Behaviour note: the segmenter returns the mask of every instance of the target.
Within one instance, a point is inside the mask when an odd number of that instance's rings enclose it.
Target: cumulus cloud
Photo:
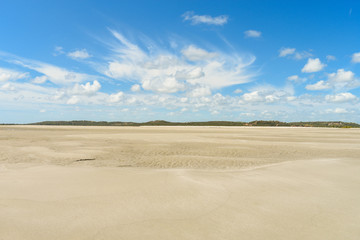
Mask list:
[[[192,90],[189,94],[189,96],[194,97],[201,97],[211,95],[211,91],[210,88],[206,87],[199,87],[192,89]]]
[[[356,88],[360,86],[360,81],[356,78],[354,73],[351,71],[346,71],[343,69],[338,69],[337,72],[327,74],[328,78],[327,81],[322,80],[314,84],[306,86],[306,89],[311,90],[318,90],[333,89],[337,90],[342,89],[351,89]]]
[[[109,96],[108,101],[111,103],[117,103],[121,101],[121,99],[122,101],[124,97],[124,93],[121,91],[117,92],[119,93],[112,94]]]
[[[101,84],[97,81],[96,80],[92,82],[94,83],[88,82],[84,84],[76,84],[72,87],[67,88],[57,89],[56,93],[51,98],[57,101],[58,100],[65,100],[67,99],[66,103],[72,105],[76,104],[81,101],[83,102],[88,101],[92,98],[96,99],[96,96],[101,87]]]
[[[326,95],[325,98],[328,102],[338,103],[342,103],[352,101],[357,100],[357,97],[354,95],[348,92],[342,92],[344,93],[340,93],[333,95]]]
[[[308,61],[302,69],[301,71],[307,73],[317,72],[322,70],[326,65],[326,64],[321,63],[320,59],[318,58],[314,58],[316,59],[309,58]]]
[[[250,38],[257,38],[261,37],[261,33],[262,34],[260,31],[252,30],[248,30],[244,32],[245,36],[245,37]]]
[[[350,89],[355,88],[360,86],[360,84],[359,80],[355,78],[355,74],[351,71],[346,71],[343,69],[338,69],[336,73],[332,73],[328,74],[328,82],[334,87],[332,88],[339,89],[346,88]]]
[[[101,88],[101,84],[96,80],[91,84],[92,83],[88,82],[85,84],[77,84],[68,92],[73,95],[93,95]]]
[[[360,52],[356,52],[358,53],[354,53],[352,56],[352,62],[355,63],[360,63]]]
[[[91,57],[91,56],[87,51],[86,49],[80,49],[82,50],[78,50],[71,52],[70,52],[66,55],[71,58],[76,60],[81,59],[86,59]]]
[[[230,55],[220,52],[212,52],[198,47],[191,44],[182,48],[178,54],[174,53],[170,53],[163,49],[152,46],[152,51],[148,51],[131,42],[118,32],[112,31],[113,35],[119,40],[120,44],[113,48],[114,54],[104,69],[103,73],[111,78],[123,81],[130,81],[140,85],[144,90],[162,93],[174,93],[193,88],[196,86],[205,86],[211,89],[215,89],[251,81],[254,75],[248,72],[249,66],[255,61],[255,57],[241,57],[235,54]]]
[[[355,80],[355,74],[351,71],[346,71],[343,69],[338,69],[336,73],[332,73],[328,74],[329,81],[338,82],[351,82]]]
[[[189,21],[194,25],[200,24],[217,25],[222,25],[226,24],[228,20],[228,16],[224,15],[219,15],[221,16],[214,17],[207,15],[195,15],[193,11],[186,11],[182,16],[184,20],[185,21]]]
[[[288,87],[287,87],[283,89],[278,89],[268,86],[267,86],[257,89],[256,89],[248,93],[243,94],[239,103],[247,103],[245,102],[254,103],[272,103],[282,101],[292,101],[291,97],[293,97],[293,89]]]
[[[28,77],[29,74],[28,73],[24,73],[8,69],[2,68],[0,68],[0,82],[11,81],[12,81]]]
[[[305,89],[306,88],[308,90],[323,90],[330,89],[331,87],[329,83],[322,80],[320,81],[316,82],[318,83],[306,85]]]
[[[132,85],[131,90],[133,92],[137,92],[141,91],[141,86],[138,84],[134,84],[136,85]]]
[[[163,93],[174,93],[185,90],[185,85],[174,77],[161,77],[163,78],[158,78],[144,79],[143,83],[142,84],[143,89],[146,90],[158,92]]]
[[[247,93],[242,96],[243,100],[247,102],[258,102],[263,101],[264,97],[260,95],[260,92],[258,91],[252,91],[254,92]]]

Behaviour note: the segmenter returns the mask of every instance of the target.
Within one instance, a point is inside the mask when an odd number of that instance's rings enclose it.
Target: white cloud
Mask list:
[[[11,62],[29,69],[34,70],[45,75],[49,81],[59,85],[67,85],[76,82],[82,82],[87,79],[92,79],[96,77],[89,75],[75,72],[49,64],[33,60],[24,59],[22,58],[16,57],[14,58],[16,59]]]
[[[326,95],[325,98],[328,102],[340,103],[352,101],[357,100],[357,97],[354,95],[348,92],[342,92],[344,93],[340,93],[333,95]]]
[[[343,69],[338,69],[336,73],[334,73],[328,74],[328,77],[329,81],[338,82],[351,82],[355,80],[355,74],[351,71],[346,71]]]
[[[312,55],[312,54],[306,51],[302,51],[304,52],[297,52],[294,54],[294,58],[297,60],[299,60],[313,56]]]
[[[178,79],[185,80],[189,79],[187,80],[195,79],[199,78],[204,77],[204,73],[202,68],[200,67],[194,67],[192,70],[189,66],[189,68],[185,70],[180,70],[176,72],[175,77]]]
[[[0,68],[0,82],[11,81],[12,81],[28,77],[28,73],[24,73],[15,71],[13,70],[2,68]]]
[[[142,91],[141,90],[141,88],[139,84],[134,84],[136,85],[132,85],[131,90],[131,91],[136,92]]]
[[[301,78],[297,75],[291,75],[293,76],[289,76],[287,79],[287,80],[299,83],[301,82],[305,82],[307,79],[308,78]]]
[[[206,87],[196,87],[198,88],[194,88],[189,94],[189,96],[194,97],[201,97],[211,95],[211,91],[210,88]]]
[[[182,16],[185,21],[189,21],[193,24],[195,25],[199,24],[218,25],[222,25],[226,24],[228,20],[228,16],[224,15],[214,17],[207,15],[195,15],[193,11],[187,11],[189,12],[185,12]]]
[[[235,55],[228,55],[221,52],[210,52],[193,45],[189,45],[183,48],[180,54],[172,53],[168,53],[166,50],[152,47],[150,52],[143,50],[138,46],[132,43],[119,33],[112,31],[113,35],[122,43],[113,49],[114,54],[102,72],[109,77],[123,81],[130,81],[140,85],[145,90],[161,93],[173,93],[193,88],[195,86],[205,86],[214,89],[248,82],[252,80],[254,74],[248,73],[248,68],[256,59],[252,56],[245,58]],[[178,57],[181,53],[184,57]]]
[[[208,52],[205,50],[191,45],[186,48],[182,50],[182,53],[188,60],[193,61],[200,61],[207,60],[213,58],[218,54],[214,53]]]
[[[240,93],[244,92],[240,89],[235,89],[233,92],[237,94]]]
[[[252,30],[248,30],[244,32],[245,36],[245,37],[252,38],[257,38],[261,37],[261,33],[262,34],[260,31]]]
[[[80,49],[82,50],[78,50],[71,52],[70,52],[66,55],[73,59],[86,59],[91,57],[91,56],[87,51],[86,49]]]
[[[145,90],[148,90],[156,92],[165,93],[174,93],[176,92],[185,90],[185,86],[182,82],[177,81],[175,77],[167,77],[163,78],[157,78],[145,79],[142,84],[142,88]]]
[[[322,80],[314,84],[306,86],[306,89],[311,90],[316,90],[335,89],[351,89],[356,88],[360,86],[360,82],[359,80],[355,78],[355,74],[351,71],[346,71],[343,69],[338,69],[337,72],[328,74],[328,80],[326,81]]]
[[[294,59],[299,60],[313,56],[312,55],[312,54],[306,51],[299,52],[295,50],[297,49],[295,48],[286,48],[284,47],[279,50],[279,57],[283,57],[290,56]]]
[[[296,50],[295,48],[281,48],[279,51],[279,57],[283,57],[294,54]]]
[[[133,65],[134,64],[126,63],[114,62],[110,62],[107,70],[105,73],[107,76],[118,79],[121,78],[130,78],[134,75],[136,75],[136,73],[138,69],[139,68]]]
[[[32,81],[33,83],[40,84],[45,83],[48,79],[48,77],[44,75],[43,76],[39,76],[35,77]]]
[[[56,56],[61,55],[65,53],[63,49],[64,48],[60,46],[56,46],[54,49],[54,51],[53,55]]]
[[[15,88],[12,84],[8,83],[5,84],[0,87],[1,90],[11,91],[14,91],[15,89]]]
[[[293,76],[289,76],[287,79],[291,81],[298,81],[299,77],[298,75],[291,75]]]
[[[280,97],[275,95],[270,94],[270,95],[265,96],[265,101],[267,102],[271,102],[269,103],[274,102],[280,100]]]
[[[69,104],[77,104],[80,100],[85,103],[85,102],[90,103],[95,101],[99,104],[102,100],[99,99],[98,100],[96,96],[100,93],[97,92],[101,89],[101,85],[98,81],[94,80],[92,84],[88,82],[84,84],[75,84],[73,87],[65,89],[57,89],[55,93],[53,94],[51,98],[56,101],[60,100],[61,101],[65,99],[68,99],[66,103]]]
[[[355,63],[360,63],[360,52],[356,53],[355,52],[352,56],[352,62]]]
[[[316,59],[309,58],[308,61],[302,69],[301,71],[304,72],[309,73],[321,71],[326,65],[326,64],[321,63],[321,62],[319,58],[314,58]]]
[[[79,100],[78,96],[72,96],[69,100],[68,98],[67,104],[72,105],[76,104],[80,101]]]
[[[345,109],[341,108],[336,108],[334,111],[334,113],[347,113],[349,112]]]
[[[328,82],[334,87],[332,88],[339,89],[347,88],[349,89],[356,88],[360,86],[360,82],[359,80],[355,78],[355,74],[351,71],[346,71],[343,69],[338,69],[336,73],[332,73],[328,74]]]
[[[119,92],[115,94],[111,94],[108,99],[109,102],[112,103],[117,103],[121,101],[121,99],[122,101],[124,97],[124,93],[120,91],[121,92]]]
[[[326,113],[332,113],[341,114],[348,113],[349,111],[343,108],[336,108],[334,109],[328,109],[327,108]]]
[[[306,88],[308,90],[324,90],[329,89],[331,88],[330,84],[322,80],[320,81],[316,82],[318,83],[306,85],[305,89]]]
[[[326,58],[328,62],[331,61],[335,61],[336,59],[336,57],[332,55],[327,55]]]
[[[77,84],[68,92],[73,95],[93,95],[101,88],[101,84],[96,80],[92,82],[94,83],[92,84],[89,82],[88,82],[85,84]]]
[[[243,100],[245,100],[247,102],[259,102],[263,101],[264,97],[260,95],[259,91],[252,91],[254,92],[247,93],[242,96]]]
[[[259,87],[251,92],[243,94],[239,103],[249,102],[252,103],[272,103],[282,101],[292,101],[291,97],[293,97],[293,95],[294,91],[292,87],[287,87],[280,89],[275,88],[270,86],[262,86],[264,87]]]

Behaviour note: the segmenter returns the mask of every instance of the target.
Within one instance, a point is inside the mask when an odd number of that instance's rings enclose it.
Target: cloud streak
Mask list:
[[[250,38],[257,38],[261,37],[262,33],[260,31],[254,30],[248,30],[244,32],[245,36],[245,37]]]
[[[207,15],[197,15],[192,11],[186,11],[182,16],[184,20],[185,21],[189,21],[194,25],[202,24],[213,25],[221,26],[227,23],[229,17],[226,15],[222,15],[215,17],[214,17]]]

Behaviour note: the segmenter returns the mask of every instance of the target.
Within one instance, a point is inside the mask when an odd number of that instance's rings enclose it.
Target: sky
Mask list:
[[[129,121],[140,122],[154,120],[183,121],[211,121],[216,120],[239,121],[265,120],[294,121],[343,121],[360,123],[360,1],[305,0],[281,1],[255,0],[249,1],[241,0],[237,1],[161,0],[156,1],[140,0],[80,0],[76,1],[64,0],[0,0],[0,123],[28,123],[49,120]]]

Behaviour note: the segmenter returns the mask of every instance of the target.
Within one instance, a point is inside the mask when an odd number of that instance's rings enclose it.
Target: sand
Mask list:
[[[0,126],[0,239],[130,239],[331,239],[360,239],[360,129],[290,128],[199,127],[56,127],[34,126]]]

